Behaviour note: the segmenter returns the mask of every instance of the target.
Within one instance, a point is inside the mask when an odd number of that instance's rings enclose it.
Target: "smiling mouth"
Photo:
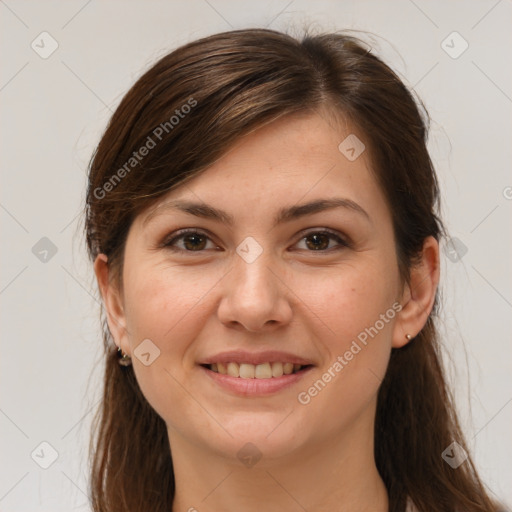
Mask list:
[[[255,365],[247,363],[240,363],[234,362],[224,363],[220,363],[204,364],[200,365],[213,372],[237,378],[246,379],[265,379],[278,378],[284,375],[289,375],[301,372],[313,366],[314,365],[304,365],[289,363],[274,362]]]

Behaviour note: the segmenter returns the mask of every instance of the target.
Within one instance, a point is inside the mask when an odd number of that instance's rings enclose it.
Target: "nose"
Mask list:
[[[227,326],[243,328],[248,331],[255,332],[269,329],[274,330],[287,324],[291,321],[293,312],[290,302],[293,296],[281,269],[263,252],[256,260],[250,263],[236,255],[234,267],[225,280],[218,312],[219,320]]]

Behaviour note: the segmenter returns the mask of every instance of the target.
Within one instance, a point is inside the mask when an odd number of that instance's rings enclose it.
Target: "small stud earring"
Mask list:
[[[408,341],[410,341],[412,338],[413,337],[409,334],[406,334],[405,336]]]
[[[122,356],[118,360],[119,365],[124,366],[129,366],[132,364],[131,357],[127,354],[123,353],[122,352],[121,347],[118,347],[118,353],[122,353]]]

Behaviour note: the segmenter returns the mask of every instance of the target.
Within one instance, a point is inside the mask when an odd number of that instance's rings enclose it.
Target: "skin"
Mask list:
[[[106,255],[99,255],[94,267],[108,315],[109,327],[117,345],[132,357],[135,374],[145,397],[167,424],[177,488],[171,511],[262,511],[262,502],[266,511],[337,510],[387,512],[388,496],[373,457],[373,433],[377,393],[393,348],[405,346],[407,332],[414,336],[422,329],[433,306],[439,275],[439,246],[433,237],[425,240],[422,262],[411,271],[411,287],[400,282],[390,213],[383,194],[370,171],[368,150],[351,162],[337,148],[350,132],[364,141],[364,136],[347,125],[334,125],[318,114],[283,117],[245,136],[206,172],[160,199],[156,210],[161,212],[144,225],[151,209],[140,214],[131,225],[125,248],[122,289],[110,278]],[[241,397],[222,390],[196,365],[204,357],[237,348],[255,351],[277,348],[312,360],[316,367],[296,385],[266,397]],[[307,391],[366,328],[371,326],[397,302],[403,307],[331,381],[305,405],[298,402],[298,393]],[[329,197],[345,197],[359,204],[370,218],[344,208],[326,210],[273,227],[273,219],[279,208]],[[232,228],[220,222],[158,207],[167,200],[178,198],[204,202],[228,212],[235,218]],[[206,231],[209,238],[191,241],[183,238],[174,243],[181,253],[158,245],[182,227]],[[160,356],[147,367],[134,354],[135,348],[147,338],[160,349]],[[250,264],[236,253],[237,246],[250,235],[264,251]],[[243,464],[236,454],[248,441],[256,447],[262,458],[251,468]],[[329,228],[352,240],[346,248],[332,238],[320,238],[318,251],[310,234]]]

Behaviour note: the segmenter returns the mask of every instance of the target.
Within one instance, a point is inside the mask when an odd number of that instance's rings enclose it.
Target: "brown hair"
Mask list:
[[[304,35],[301,40],[273,30],[251,29],[221,33],[186,44],[160,59],[130,89],[117,108],[91,160],[85,214],[86,243],[92,261],[100,252],[107,255],[111,277],[122,287],[123,252],[128,230],[135,217],[167,192],[199,174],[213,164],[238,138],[284,115],[303,112],[330,111],[348,120],[363,134],[371,155],[373,171],[388,202],[394,226],[397,256],[402,280],[406,282],[428,236],[439,239],[446,233],[439,217],[439,188],[426,145],[430,119],[422,104],[424,115],[398,76],[371,51],[362,40],[342,33]],[[408,495],[421,512],[489,512],[497,510],[487,495],[470,458],[455,470],[440,455],[454,440],[467,450],[445,380],[435,322],[439,306],[437,294],[433,310],[420,334],[403,348],[393,349],[388,369],[378,394],[375,429],[375,462],[388,490],[391,512],[403,512]],[[164,512],[174,498],[174,476],[166,425],[141,393],[132,368],[120,366],[105,317],[102,312],[103,340],[106,360],[103,397],[91,438],[91,495],[95,512]],[[134,157],[134,152],[152,143],[156,143],[143,158]]]

